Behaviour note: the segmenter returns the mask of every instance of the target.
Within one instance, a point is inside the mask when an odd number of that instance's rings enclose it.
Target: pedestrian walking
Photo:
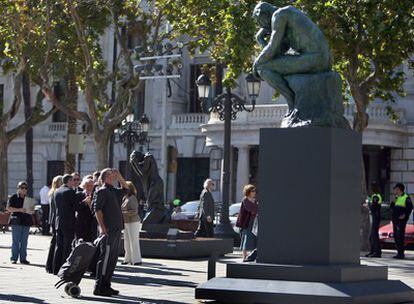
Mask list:
[[[56,248],[54,256],[54,264],[53,273],[57,274],[61,266],[63,265],[70,253],[72,248],[72,242],[75,236],[75,228],[76,194],[73,189],[74,187],[73,178],[70,174],[63,175],[63,185],[55,192],[54,197],[56,205]]]
[[[243,187],[243,192],[244,197],[242,200],[240,211],[237,219],[236,226],[241,228],[241,245],[240,247],[242,251],[243,261],[247,261],[246,259],[250,251],[253,251],[257,246],[257,240],[256,235],[254,235],[252,231],[255,219],[257,215],[258,211],[258,204],[256,200],[256,186],[249,184]]]
[[[121,208],[124,222],[124,243],[125,255],[123,264],[142,265],[142,260],[139,239],[139,232],[141,228],[141,220],[139,216],[139,204],[137,198],[137,190],[133,183],[127,180],[128,189],[128,193],[124,196]]]
[[[404,259],[405,257],[404,250],[405,252],[405,231],[406,225],[412,210],[413,206],[412,202],[410,198],[405,192],[405,186],[401,183],[397,183],[393,189],[395,196],[395,200],[391,203],[390,207],[392,211],[392,217],[393,229],[395,244],[397,250],[397,254],[392,258],[399,259]]]
[[[39,192],[40,202],[42,210],[42,234],[45,235],[50,235],[50,225],[49,221],[50,205],[50,200],[49,193],[52,182],[49,180],[46,185],[41,188]]]
[[[49,222],[52,229],[52,237],[49,248],[48,255],[45,267],[46,268],[46,272],[50,273],[54,273],[54,258],[56,246],[56,231],[55,227],[56,215],[56,207],[54,193],[62,186],[63,182],[63,177],[60,175],[53,177],[51,188],[48,194],[50,203]]]
[[[206,179],[203,186],[203,189],[200,196],[200,202],[197,216],[199,220],[198,230],[195,233],[195,237],[201,237],[214,238],[214,227],[213,222],[215,214],[214,213],[214,200],[211,192],[214,187],[214,183],[212,179]]]
[[[383,199],[380,193],[380,189],[376,183],[371,184],[370,194],[371,194],[368,200],[368,206],[370,211],[371,217],[371,221],[370,244],[370,252],[365,257],[371,257],[380,258],[382,254],[379,236],[379,230],[381,218],[381,207]]]
[[[49,222],[52,229],[52,233],[55,233],[56,221],[56,206],[54,194],[63,184],[63,177],[62,175],[58,175],[53,178],[51,188],[48,193],[50,204],[49,210],[50,208],[49,215]]]
[[[20,258],[20,264],[30,264],[27,258],[27,246],[30,226],[32,225],[32,215],[26,212],[30,212],[24,208],[24,201],[27,194],[28,184],[24,181],[20,181],[17,186],[17,192],[10,197],[7,204],[7,211],[11,212],[10,222],[9,222],[12,228],[12,246],[11,257],[10,259],[12,264],[16,264],[18,259]]]
[[[97,264],[96,285],[95,283],[94,295],[107,296],[117,295],[120,292],[111,288],[111,279],[116,266],[121,236],[121,232],[123,228],[123,222],[121,206],[123,197],[126,193],[127,185],[124,179],[118,171],[110,168],[105,168],[100,175],[100,184],[102,185],[96,192],[93,198],[93,204],[101,235],[106,235],[107,239],[105,245],[103,242],[100,248],[100,255]],[[114,187],[117,178],[123,189]]]

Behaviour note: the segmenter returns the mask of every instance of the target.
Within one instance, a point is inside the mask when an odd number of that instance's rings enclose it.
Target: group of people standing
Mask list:
[[[142,261],[139,240],[140,222],[137,190],[132,182],[126,181],[117,169],[107,168],[101,171],[85,176],[82,180],[79,174],[75,173],[56,176],[51,183],[51,187],[41,189],[40,193],[43,216],[43,234],[49,234],[51,228],[53,235],[46,265],[46,270],[56,275],[72,251],[75,240],[82,240],[86,242],[92,242],[100,235],[107,235],[105,244],[100,244],[97,256],[90,268],[91,275],[95,276],[96,280],[94,294],[104,296],[117,295],[118,291],[111,288],[111,280],[118,258],[122,230],[124,230],[124,238],[125,258],[123,264],[141,265]],[[27,244],[29,229],[32,224],[32,215],[26,212],[23,206],[24,199],[27,193],[27,183],[23,181],[18,183],[17,192],[9,198],[7,209],[11,214],[12,237],[13,241],[12,248],[11,262],[16,263],[19,257],[22,264],[30,264],[27,260]]]
[[[393,235],[395,242],[397,253],[393,258],[398,259],[405,259],[405,229],[413,208],[412,202],[410,198],[405,192],[405,186],[401,183],[397,183],[393,188],[395,199],[391,202],[390,207],[392,214]],[[378,184],[373,183],[370,190],[371,194],[368,199],[368,206],[370,210],[371,220],[370,245],[370,251],[365,257],[381,258],[382,254],[379,235],[379,231],[381,219],[381,208],[383,201]]]

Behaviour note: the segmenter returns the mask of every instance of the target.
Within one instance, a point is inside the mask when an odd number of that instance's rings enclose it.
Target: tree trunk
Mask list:
[[[5,128],[5,126],[1,124],[0,125],[0,179],[0,204],[2,204],[6,202],[8,197],[8,157],[7,159],[8,143],[6,139]]]
[[[30,128],[25,134],[26,158],[26,169],[27,167],[26,176],[26,180],[28,184],[28,196],[33,197],[33,183],[34,179],[33,174],[33,128]],[[28,120],[32,112],[31,103],[30,81],[29,77],[27,73],[23,73],[22,82],[22,89],[24,105],[24,110],[25,120]]]
[[[109,166],[109,137],[104,134],[98,134],[94,135],[94,141],[96,153],[96,168],[97,170],[101,170]]]
[[[369,249],[370,219],[369,215],[369,211],[368,207],[364,206],[365,200],[367,196],[368,191],[366,181],[365,166],[362,154],[361,169],[361,200],[360,198],[361,218],[360,227],[361,235],[360,242],[361,250],[366,251],[370,250]],[[354,116],[353,127],[354,130],[361,133],[366,129],[368,125],[369,117],[366,112],[368,104],[368,97],[367,92],[358,87],[351,85],[351,91],[355,101],[356,107],[356,112]],[[363,151],[360,152],[363,154]]]
[[[63,84],[64,88],[65,96],[64,95],[65,102],[68,108],[75,111],[77,110],[78,94],[78,89],[75,78],[74,71],[70,71]],[[76,155],[69,152],[69,140],[70,134],[77,134],[77,127],[76,122],[77,122],[76,118],[72,117],[73,116],[68,116],[68,125],[66,141],[66,153],[65,168],[65,172],[76,172]]]

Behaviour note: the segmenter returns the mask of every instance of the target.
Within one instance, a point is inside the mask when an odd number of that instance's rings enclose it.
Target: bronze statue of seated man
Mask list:
[[[282,8],[278,8],[266,2],[261,2],[254,8],[253,17],[261,27],[256,36],[257,41],[263,48],[253,65],[253,73],[261,78],[285,97],[291,110],[295,99],[295,94],[284,77],[289,75],[298,74],[309,74],[331,71],[332,61],[329,46],[327,41],[323,34],[316,24],[309,19],[304,13],[292,6],[287,6]]]

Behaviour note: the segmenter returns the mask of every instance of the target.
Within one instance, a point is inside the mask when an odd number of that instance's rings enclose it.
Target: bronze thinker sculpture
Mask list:
[[[146,199],[147,209],[147,213],[142,222],[142,230],[148,231],[159,230],[162,228],[159,224],[167,224],[169,221],[169,216],[164,204],[163,185],[163,181],[158,172],[158,168],[155,160],[152,154],[148,152],[145,155],[137,151],[133,151],[130,156],[130,162],[133,169],[141,179]]]
[[[349,128],[348,122],[343,116],[343,109],[341,88],[342,84],[339,74],[332,70],[332,59],[328,43],[323,34],[316,24],[307,17],[304,13],[292,6],[278,8],[266,2],[259,2],[254,10],[253,17],[261,27],[256,36],[257,41],[263,48],[253,65],[253,73],[264,80],[286,98],[288,106],[288,111],[280,127],[302,127],[307,126]]]

